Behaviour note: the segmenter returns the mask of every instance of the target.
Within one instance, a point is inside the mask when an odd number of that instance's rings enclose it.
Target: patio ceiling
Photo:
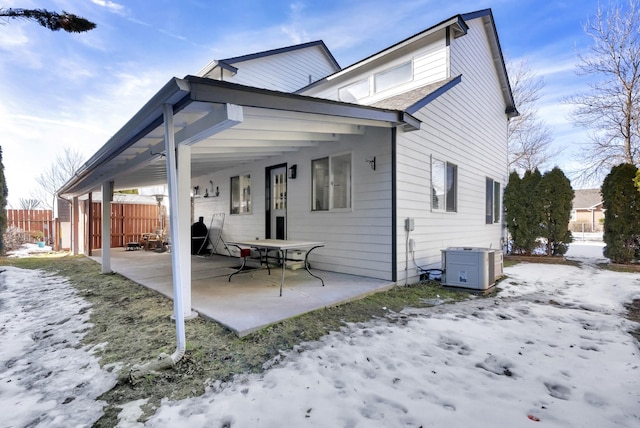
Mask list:
[[[191,162],[192,176],[199,176],[241,164],[281,155],[321,144],[335,144],[345,135],[362,134],[367,126],[388,128],[398,126],[417,130],[420,121],[401,111],[381,109],[253,88],[209,79],[188,76],[183,79],[172,79],[115,135],[97,152],[58,193],[65,197],[79,196],[99,189],[102,183],[114,180],[115,190],[167,184],[162,105],[173,104],[176,143],[191,144]]]

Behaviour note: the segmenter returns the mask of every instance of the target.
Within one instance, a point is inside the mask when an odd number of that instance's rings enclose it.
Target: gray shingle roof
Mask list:
[[[451,78],[444,80],[428,85],[384,99],[370,105],[379,108],[404,111],[445,86],[456,78]]]
[[[600,189],[580,189],[574,191],[573,209],[583,209],[592,208],[602,203],[602,198],[600,193]]]

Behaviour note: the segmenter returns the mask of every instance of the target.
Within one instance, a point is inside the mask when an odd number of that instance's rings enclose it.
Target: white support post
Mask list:
[[[111,273],[111,239],[111,202],[113,198],[113,181],[102,183],[102,217],[101,221],[102,249],[101,258],[102,260],[101,273]]]
[[[178,201],[177,205],[173,205],[171,209],[177,209],[179,213],[178,233],[181,238],[181,246],[179,250],[180,265],[182,268],[181,272],[183,297],[182,299],[184,314],[188,319],[191,315],[191,245],[190,247],[191,223],[191,147],[180,143],[177,147],[177,168],[178,188],[177,197]]]
[[[191,236],[182,234],[181,223],[186,220],[181,219],[183,211],[180,207],[180,203],[178,181],[178,168],[183,162],[178,163],[176,157],[175,132],[173,114],[173,106],[169,104],[163,104],[163,111],[165,142],[166,163],[170,211],[171,248],[173,283],[174,308],[177,342],[176,350],[171,358],[175,362],[181,359],[186,347],[185,320],[185,308],[183,300],[185,292],[182,288],[188,288],[190,293],[190,273],[191,269],[190,256],[186,261],[183,254],[187,250],[186,238]],[[189,282],[186,282],[185,271],[189,272],[188,276]],[[186,313],[191,313],[189,306]]]
[[[79,213],[79,197],[73,197],[72,202],[72,226],[71,224],[72,254],[76,257],[79,253],[80,244],[79,227],[80,218]]]

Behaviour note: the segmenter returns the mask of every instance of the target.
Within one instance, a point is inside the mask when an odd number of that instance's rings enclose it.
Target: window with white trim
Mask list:
[[[490,178],[486,178],[486,198],[485,219],[485,223],[488,224],[499,223],[501,216],[501,212],[500,183]]]
[[[380,92],[410,81],[413,79],[413,65],[412,60],[385,71],[375,74],[374,77],[375,92]]]
[[[432,158],[431,163],[431,207],[432,211],[453,212],[457,212],[457,166],[448,162],[442,161]]]
[[[351,153],[332,156],[312,160],[312,211],[327,211],[345,209],[351,209],[352,182],[351,175]]]
[[[251,177],[249,173],[244,175],[231,177],[230,184],[231,189],[230,212],[232,214],[244,214],[251,213]]]
[[[370,94],[369,79],[367,78],[343,87],[338,90],[339,100],[347,102],[356,102],[359,100],[369,96]]]

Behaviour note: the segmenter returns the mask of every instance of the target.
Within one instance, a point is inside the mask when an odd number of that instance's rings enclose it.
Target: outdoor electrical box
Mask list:
[[[415,230],[414,229],[414,219],[412,218],[406,218],[405,221],[405,229],[407,232]]]
[[[444,271],[441,285],[479,290],[486,290],[495,285],[496,277],[496,266],[495,261],[496,251],[488,248],[467,247],[449,248],[442,251],[442,264]]]

